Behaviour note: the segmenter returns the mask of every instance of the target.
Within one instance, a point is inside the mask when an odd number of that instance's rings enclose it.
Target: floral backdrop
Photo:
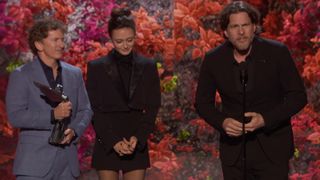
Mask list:
[[[0,179],[7,180],[14,179],[12,172],[12,165],[17,139],[18,130],[12,128],[8,122],[5,109],[5,94],[9,73],[18,66],[31,60],[32,56],[27,44],[27,31],[35,20],[43,17],[52,16],[59,19],[68,24],[68,33],[66,37],[67,47],[64,60],[81,68],[85,79],[86,71],[86,63],[109,52],[112,48],[107,31],[107,22],[112,8],[116,6],[125,6],[131,8],[137,24],[137,32],[136,49],[146,56],[151,57],[158,63],[158,68],[161,79],[162,105],[156,121],[156,129],[149,139],[151,162],[151,168],[147,172],[147,179],[160,180],[182,179],[195,180],[218,180],[222,179],[218,147],[219,134],[197,115],[193,106],[197,78],[202,58],[207,51],[222,43],[224,39],[218,25],[217,17],[221,9],[231,0],[163,0],[159,1],[147,0],[126,1],[121,0],[0,0]],[[246,0],[259,9],[262,15],[262,36],[283,42],[289,47],[306,86],[308,94],[309,104],[298,114],[292,120],[296,146],[294,157],[290,163],[290,179],[297,180],[320,179],[320,40],[320,2],[316,0]],[[92,148],[95,136],[93,129],[89,127],[79,143],[79,155],[82,173],[80,179],[97,179],[96,173],[90,167]]]

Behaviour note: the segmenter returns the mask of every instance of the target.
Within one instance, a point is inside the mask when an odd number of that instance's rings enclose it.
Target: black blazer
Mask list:
[[[87,89],[92,108],[94,112],[93,121],[93,125],[99,142],[101,142],[107,150],[111,150],[116,143],[121,140],[122,137],[117,137],[112,128],[107,121],[114,121],[114,119],[109,119],[105,114],[127,112],[131,110],[140,111],[143,115],[139,122],[140,126],[139,130],[134,134],[138,139],[139,142],[138,147],[142,149],[145,147],[148,136],[153,131],[155,120],[161,101],[159,76],[155,62],[140,55],[134,53],[133,58],[133,64],[130,84],[129,101],[125,96],[124,87],[116,64],[115,53],[113,49],[108,55],[88,63],[87,80]]]
[[[305,106],[307,99],[304,86],[287,47],[278,42],[255,37],[251,51],[247,60],[248,64],[248,80],[246,92],[246,112],[256,112],[261,113],[265,121],[265,126],[254,133],[269,158],[275,162],[279,160],[289,159],[293,153],[293,135],[290,122],[291,116],[295,114]],[[233,164],[239,155],[241,147],[241,137],[236,138],[232,138],[226,135],[221,125],[226,117],[231,117],[241,121],[242,113],[242,91],[240,82],[239,71],[236,67],[233,55],[233,48],[230,42],[226,41],[224,44],[207,53],[204,60],[201,68],[196,96],[196,107],[200,116],[206,120],[211,125],[220,131],[220,146],[221,158],[224,163],[229,164]],[[215,105],[215,92],[219,92],[222,102],[222,108],[218,109]]]

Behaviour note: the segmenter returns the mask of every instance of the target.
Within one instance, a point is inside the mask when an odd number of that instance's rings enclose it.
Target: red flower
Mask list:
[[[5,110],[5,106],[4,102],[0,100],[0,134],[4,134],[2,135],[9,137],[13,137],[14,130],[13,129],[9,123],[8,122],[7,115]]]
[[[320,144],[320,132],[315,132],[311,134],[307,137],[307,140],[311,141],[312,144]]]
[[[186,152],[192,152],[194,149],[192,145],[178,145],[176,148],[177,151]]]
[[[203,57],[204,54],[202,52],[199,48],[194,48],[192,51],[192,59],[195,59]]]
[[[177,120],[182,120],[183,116],[183,112],[182,112],[181,108],[176,108],[176,109],[172,114],[173,118]]]

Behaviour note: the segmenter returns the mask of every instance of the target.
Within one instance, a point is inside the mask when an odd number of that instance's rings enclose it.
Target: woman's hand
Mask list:
[[[129,148],[129,149],[131,152],[132,153],[133,153],[136,147],[138,140],[135,136],[131,136],[129,142],[127,139],[123,138],[123,142],[127,144]]]
[[[132,150],[131,152],[130,149],[128,145],[123,141],[119,141],[119,142],[115,144],[113,148],[114,148],[114,149],[119,155],[120,156],[131,154],[132,154]]]

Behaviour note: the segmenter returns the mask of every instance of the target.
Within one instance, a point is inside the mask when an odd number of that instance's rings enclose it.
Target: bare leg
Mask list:
[[[110,170],[100,170],[98,171],[99,179],[100,180],[117,180],[119,179],[119,175],[118,172]]]
[[[129,171],[124,173],[124,180],[144,180],[146,170],[144,169],[139,169],[137,170]]]

